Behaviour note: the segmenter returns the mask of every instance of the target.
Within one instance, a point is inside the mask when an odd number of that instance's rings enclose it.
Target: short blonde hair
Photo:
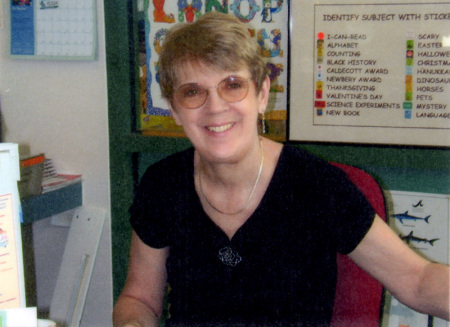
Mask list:
[[[187,63],[201,63],[227,71],[233,71],[248,68],[259,93],[267,73],[265,61],[262,56],[261,49],[251,35],[247,26],[241,23],[235,16],[214,11],[203,15],[193,23],[180,23],[172,27],[167,33],[161,49],[158,65],[158,71],[161,91],[163,98],[172,99],[174,86],[177,82],[177,69]]]

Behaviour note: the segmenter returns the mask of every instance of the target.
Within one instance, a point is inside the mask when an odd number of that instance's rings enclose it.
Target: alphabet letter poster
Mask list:
[[[142,44],[140,51],[140,78],[141,82],[140,107],[140,130],[159,128],[169,130],[175,128],[173,120],[169,119],[170,112],[166,103],[161,97],[159,88],[157,62],[160,49],[168,29],[176,23],[189,23],[193,22],[206,12],[217,11],[236,16],[240,20],[248,25],[249,32],[260,46],[267,63],[271,85],[271,91],[270,102],[267,109],[265,119],[273,121],[279,121],[284,128],[279,132],[285,139],[285,123],[287,115],[287,95],[289,38],[288,33],[288,13],[289,1],[281,0],[190,0],[171,1],[159,0],[145,0],[143,9],[145,19],[139,23],[139,30],[140,40],[145,40]]]

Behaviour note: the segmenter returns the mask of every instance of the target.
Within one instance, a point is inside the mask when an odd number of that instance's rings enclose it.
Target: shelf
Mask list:
[[[23,224],[29,224],[39,220],[76,208],[82,205],[82,182],[69,185],[63,188],[46,193],[21,199],[21,203],[23,216]]]

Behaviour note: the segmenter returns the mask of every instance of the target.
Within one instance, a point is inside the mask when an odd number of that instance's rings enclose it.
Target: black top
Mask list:
[[[132,226],[143,242],[154,248],[170,247],[170,255],[167,262],[168,280],[171,289],[168,299],[171,317],[166,324],[170,326],[327,326],[331,320],[336,280],[336,252],[349,253],[359,244],[373,222],[374,211],[363,196],[341,170],[296,147],[286,145],[283,149],[271,182],[258,208],[230,240],[226,235],[204,212],[194,186],[193,148],[171,156],[150,167],[142,178],[135,200],[130,210]]]

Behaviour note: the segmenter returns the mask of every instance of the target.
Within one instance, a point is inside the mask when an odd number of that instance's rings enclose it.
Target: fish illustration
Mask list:
[[[405,241],[409,244],[411,242],[415,242],[419,243],[423,242],[424,243],[428,243],[433,246],[435,241],[439,240],[438,238],[429,240],[427,239],[417,237],[413,235],[413,231],[412,231],[406,236],[402,236],[401,234],[399,235],[401,239]]]
[[[430,222],[428,221],[431,216],[432,215],[429,215],[423,218],[424,217],[420,217],[409,215],[407,210],[403,213],[402,213],[391,215],[396,219],[398,219],[403,225],[403,220],[409,220],[416,221],[421,220],[426,222],[426,223]]]

